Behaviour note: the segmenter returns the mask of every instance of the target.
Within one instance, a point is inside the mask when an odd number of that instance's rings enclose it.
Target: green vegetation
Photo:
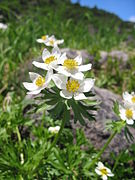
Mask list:
[[[25,77],[27,73],[27,69],[22,69],[29,60],[40,56],[44,45],[38,44],[35,40],[46,34],[52,35],[53,34],[59,39],[63,38],[65,41],[61,48],[69,47],[75,49],[86,49],[90,54],[94,56],[94,67],[90,75],[95,76],[97,86],[106,88],[120,94],[125,90],[132,91],[135,89],[135,48],[135,29],[134,24],[128,22],[124,22],[116,16],[96,8],[90,9],[85,7],[81,7],[77,4],[71,4],[69,0],[11,0],[4,0],[0,2],[0,14],[4,15],[2,21],[8,24],[8,29],[4,31],[0,29],[0,105],[1,103],[0,112],[0,179],[5,180],[18,179],[22,180],[21,173],[24,179],[44,179],[48,180],[57,179],[71,179],[80,178],[88,180],[90,175],[95,180],[99,178],[96,174],[87,170],[87,166],[97,152],[88,141],[81,130],[76,130],[76,143],[73,143],[73,136],[69,127],[65,128],[61,137],[58,142],[58,146],[52,149],[50,158],[44,159],[44,155],[49,148],[54,137],[48,133],[48,127],[62,124],[60,120],[55,121],[44,113],[38,122],[38,128],[34,125],[37,123],[31,115],[24,117],[25,112],[34,102],[29,103],[23,100],[25,95],[24,89],[17,72],[22,72],[22,76]],[[119,156],[111,155],[112,159],[111,163],[106,165],[115,171],[114,180],[120,179],[125,180],[129,179],[134,180],[135,174],[134,170],[135,164],[135,147],[133,144],[129,150],[123,150]],[[129,59],[125,67],[121,68],[122,61],[114,60],[110,57],[105,65],[100,65],[100,50],[109,51],[113,49],[119,49],[124,51],[129,55]],[[25,165],[20,164],[21,159],[23,163],[22,153],[25,157]]]
[[[52,149],[48,157],[48,150],[54,138],[54,134],[50,134],[48,131],[48,127],[53,126],[60,125],[62,121],[58,120],[55,121],[44,113],[43,112],[42,116],[37,116],[37,113],[33,115],[30,109],[29,111],[30,102],[23,100],[23,102],[20,98],[16,97],[15,93],[9,93],[0,109],[0,152],[0,179],[2,180],[6,179],[7,180],[13,179],[22,180],[22,177],[27,180],[40,179],[52,180],[53,179],[61,179],[66,180],[66,178],[79,180],[84,179],[88,180],[92,179],[97,180],[100,178],[94,173],[94,168],[89,169],[88,167],[93,158],[96,157],[97,152],[85,137],[85,136],[82,130],[76,129],[76,136],[74,137],[68,124],[64,130],[57,144],[57,146]],[[107,163],[105,165],[114,171],[115,175],[112,179],[116,180],[118,179],[127,180],[129,179],[134,180],[135,172],[134,173],[135,151],[135,146],[133,144],[129,150],[124,150],[117,156],[112,152],[110,161],[111,165]],[[24,112],[26,113],[27,110],[27,116],[24,117]],[[36,120],[35,121],[36,117],[40,117],[40,119]],[[38,123],[38,128],[34,125]],[[33,103],[31,100],[31,106]]]

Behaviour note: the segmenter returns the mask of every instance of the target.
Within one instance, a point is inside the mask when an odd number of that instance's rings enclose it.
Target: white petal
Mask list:
[[[99,175],[101,175],[102,174],[100,170],[97,168],[96,167],[95,172]]]
[[[63,64],[64,62],[67,58],[66,53],[63,53],[60,57],[58,61],[58,64]]]
[[[52,54],[60,54],[60,49],[58,47],[54,47],[52,50]]]
[[[60,130],[60,126],[56,126],[55,129],[55,130],[59,131]]]
[[[127,124],[132,125],[134,124],[134,120],[132,119],[126,119]]]
[[[72,98],[72,93],[71,93],[66,90],[62,90],[61,92],[60,90],[60,94],[63,98],[70,99]]]
[[[95,79],[88,78],[84,80],[81,84],[79,90],[79,92],[89,92],[94,85]]]
[[[39,74],[31,72],[29,72],[29,75],[32,82],[41,75],[39,75]]]
[[[56,40],[54,35],[52,35],[48,38],[51,40],[54,39],[52,40]]]
[[[40,39],[35,40],[39,43],[44,43],[44,40]]]
[[[82,80],[83,80],[84,76],[84,74],[80,72],[78,72],[74,74],[71,73],[70,76],[75,79]]]
[[[54,131],[54,127],[49,127],[48,130],[49,132],[53,132]]]
[[[121,119],[123,120],[127,120],[126,119],[125,109],[121,106],[119,106],[119,110],[120,114],[119,114]]]
[[[107,171],[107,173],[111,173],[111,170],[109,168],[105,167],[105,168]]]
[[[75,93],[74,95],[74,99],[77,100],[83,100],[88,98],[82,93]]]
[[[33,60],[32,64],[37,67],[42,69],[47,70],[49,69],[47,64],[34,61]]]
[[[8,27],[6,24],[0,23],[0,29],[6,30]]]
[[[108,173],[109,178],[110,177],[113,177],[115,175],[112,173]]]
[[[106,175],[103,175],[102,178],[103,180],[107,180],[108,179]]]
[[[41,91],[41,89],[38,89],[38,90],[27,92],[27,94],[31,94],[35,95],[40,93]]]
[[[80,55],[75,58],[76,62],[78,62],[78,64],[79,66],[82,62],[82,57]]]
[[[103,168],[104,166],[102,162],[98,162],[98,166],[99,168]]]
[[[135,121],[135,110],[131,110],[133,111],[133,118]]]
[[[82,65],[78,67],[78,70],[81,71],[87,71],[91,69],[92,65],[93,64],[88,64],[86,65]]]
[[[64,76],[60,74],[54,74],[52,77],[52,79],[56,85],[59,89],[66,89],[66,87],[67,77]]]
[[[51,79],[53,74],[53,70],[52,69],[48,70],[48,71],[45,78],[45,84],[50,82]]]
[[[66,70],[63,66],[59,66],[57,70],[58,70],[59,73],[64,75],[68,77],[71,76],[71,73]]]
[[[64,41],[64,39],[60,39],[62,40],[57,40],[57,44],[62,44]]]
[[[132,94],[131,96],[128,92],[124,92],[123,95],[122,95],[124,100],[130,102],[131,102]]]
[[[37,90],[38,87],[33,83],[24,82],[23,84],[26,89],[30,91]]]
[[[43,61],[48,57],[50,56],[50,52],[46,49],[44,49],[42,53],[42,57]]]

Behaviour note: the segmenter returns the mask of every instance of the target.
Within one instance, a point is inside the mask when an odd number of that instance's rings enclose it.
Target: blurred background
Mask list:
[[[92,76],[96,78],[96,85],[99,87],[108,89],[120,95],[125,90],[133,91],[135,88],[135,23],[135,1],[133,0],[89,0],[32,0],[26,1],[28,0],[0,0],[0,96],[1,101],[8,91],[15,91],[20,96],[24,95],[24,90],[22,86],[22,81],[26,81],[25,80],[29,70],[34,69],[31,64],[32,60],[38,58],[41,54],[42,51],[45,46],[37,43],[36,39],[46,34],[50,35],[54,34],[59,39],[65,39],[64,43],[61,47],[61,50],[76,53],[82,53],[86,62],[91,62],[93,65],[93,70],[85,75],[88,76]]]
[[[91,8],[98,7],[96,8],[101,9],[107,11],[111,13],[113,13],[120,17],[122,20],[126,21],[135,22],[135,1],[133,0],[108,0],[110,1],[106,0],[77,0],[79,1],[75,0],[72,0],[73,3],[80,3],[81,6],[86,6]]]

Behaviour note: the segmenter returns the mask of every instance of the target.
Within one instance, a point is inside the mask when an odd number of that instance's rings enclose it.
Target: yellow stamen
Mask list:
[[[132,100],[133,103],[135,103],[135,96],[133,96],[131,100]]]
[[[50,57],[45,59],[44,63],[49,64],[54,61],[56,60],[55,56],[50,56]]]
[[[103,168],[99,171],[101,171],[102,175],[107,175],[108,174],[106,168]]]
[[[79,63],[75,61],[77,60],[71,59],[66,59],[63,64],[63,66],[64,66],[68,69],[72,70],[77,68],[78,64]]]
[[[41,37],[42,40],[46,40],[47,37],[45,35]]]
[[[36,79],[36,80],[35,84],[40,87],[44,85],[43,84],[45,83],[45,78],[40,76]]]
[[[125,113],[127,118],[130,119],[133,117],[133,113],[131,109],[126,109],[126,112]]]
[[[50,44],[53,45],[54,45],[54,40],[50,40]]]
[[[78,81],[76,80],[68,80],[66,86],[66,87],[69,92],[75,92],[79,89],[80,85]]]

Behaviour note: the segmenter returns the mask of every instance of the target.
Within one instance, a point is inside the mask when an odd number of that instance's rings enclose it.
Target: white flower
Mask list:
[[[23,84],[26,89],[30,91],[26,93],[29,94],[38,94],[42,91],[41,90],[45,89],[48,85],[52,77],[52,70],[49,70],[46,75],[46,77],[42,77],[42,76],[36,73],[30,72],[29,71],[30,78],[32,82],[33,83],[24,82]]]
[[[58,133],[59,129],[60,131],[60,126],[55,126],[57,127],[49,127],[48,131],[51,133],[55,133],[54,134]]]
[[[59,73],[63,74],[68,77],[71,77],[76,79],[80,79],[82,80],[84,76],[85,75],[81,72],[87,71],[91,69],[92,64],[82,65],[81,66],[82,61],[82,57],[80,56],[78,56],[74,59],[68,59],[66,56],[66,54],[63,54],[60,59],[59,62],[60,66],[56,69]]]
[[[51,36],[47,39],[48,40],[43,43],[47,46],[51,46],[54,47],[58,46],[58,45],[63,43],[65,41],[63,39],[59,40],[56,39],[54,35]]]
[[[0,29],[4,29],[3,30],[7,29],[8,26],[6,24],[0,23]]]
[[[102,162],[98,162],[98,165],[95,170],[96,173],[101,176],[103,180],[107,180],[109,178],[107,176],[111,177],[114,176],[114,175],[109,168],[105,167]]]
[[[125,108],[119,105],[120,118],[125,121],[126,121],[126,123],[130,125],[134,124],[135,116],[135,110],[132,108]]]
[[[130,95],[128,92],[124,92],[123,94],[123,98],[125,107],[131,107],[135,108],[135,94],[133,91]]]
[[[48,41],[49,36],[47,35],[43,35],[41,38],[37,39],[37,42],[40,43],[46,43],[44,42]]]
[[[94,81],[96,80],[89,78],[88,78],[84,80],[77,80],[72,78],[68,79],[67,77],[62,75],[63,74],[54,74],[52,77],[53,80],[56,85],[60,90],[61,88],[60,95],[63,97],[67,99],[71,99],[73,96],[75,100],[80,100],[87,99],[87,98],[84,94],[83,92],[89,92],[94,85]]]
[[[58,63],[58,59],[59,59],[61,54],[59,49],[57,48],[59,47],[55,47],[52,49],[52,53],[51,53],[46,49],[43,50],[42,57],[43,63],[38,62],[34,61],[33,60],[33,65],[37,67],[42,69],[47,70],[54,68],[56,68],[56,67]]]

